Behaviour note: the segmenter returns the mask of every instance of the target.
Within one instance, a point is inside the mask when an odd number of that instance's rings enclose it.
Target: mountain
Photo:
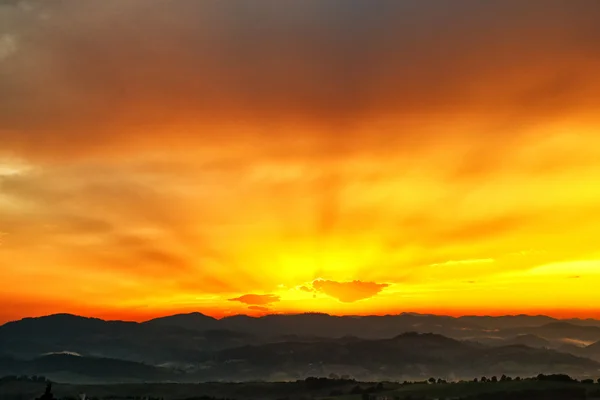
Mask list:
[[[273,343],[257,346],[246,346],[239,348],[226,349],[218,352],[215,358],[221,361],[240,360],[246,360],[259,365],[276,365],[291,362],[310,363],[357,364],[368,366],[384,363],[407,362],[422,360],[426,358],[437,359],[460,356],[464,350],[469,349],[469,345],[440,335],[430,334],[406,333],[391,339],[369,340],[342,340],[311,342],[289,342]]]
[[[48,353],[70,352],[92,357],[104,357],[151,363],[177,362],[192,362],[202,353],[206,351],[244,345],[250,343],[257,343],[259,339],[247,334],[222,330],[201,332],[184,328],[156,323],[140,324],[132,322],[114,321],[106,321],[63,314],[37,318],[28,318],[0,326],[0,353],[30,359]]]
[[[415,379],[437,376],[449,378],[470,378],[474,376],[505,374],[527,376],[542,373],[569,373],[575,376],[599,373],[600,364],[591,360],[546,349],[535,349],[520,345],[496,347],[484,347],[470,344],[434,334],[407,333],[390,339],[347,341],[305,342],[287,342],[227,349],[215,353],[206,363],[203,371],[205,378],[214,378],[225,375],[237,379],[257,379],[270,376],[279,371],[285,371],[290,379],[297,379],[312,375],[325,376],[332,372],[342,374],[347,373],[359,379]]]
[[[600,325],[600,321],[572,319],[568,322],[545,316],[532,316],[522,315],[493,317],[489,316],[470,316],[456,317],[409,313],[404,313],[397,315],[371,316],[331,316],[326,314],[314,313],[287,315],[269,315],[258,317],[239,315],[228,317],[218,320],[199,313],[194,313],[161,318],[149,321],[145,324],[180,327],[201,331],[219,329],[247,332],[260,337],[290,335],[325,337],[341,337],[347,335],[373,339],[390,337],[403,332],[415,331],[435,333],[459,339],[496,336],[506,339],[525,334],[534,335],[544,339],[570,338],[584,340],[600,340],[600,326],[596,326],[593,321]]]
[[[242,315],[227,317],[219,320],[200,313],[190,313],[163,317],[140,323],[117,321],[108,321],[65,314],[61,314],[38,318],[28,318],[0,326],[0,339],[3,332],[11,332],[12,337],[19,335],[19,330],[26,335],[41,329],[54,337],[62,337],[87,332],[95,334],[128,335],[150,332],[154,334],[182,332],[230,331],[243,332],[255,337],[268,338],[289,335],[338,338],[344,336],[353,336],[372,339],[391,337],[400,333],[412,331],[435,333],[458,339],[472,339],[480,337],[495,337],[507,339],[524,334],[534,335],[546,339],[572,338],[579,340],[596,341],[600,340],[600,327],[593,324],[593,320],[568,320],[568,322],[544,316],[528,316],[524,315],[495,317],[475,316],[454,317],[411,313],[379,316],[331,316],[326,314],[312,313],[289,315],[268,315],[261,317],[253,317]]]
[[[579,348],[579,355],[584,355],[584,356],[594,360],[600,362],[600,341],[597,342],[592,344],[584,348]]]
[[[408,313],[397,315],[373,316],[345,316],[341,317],[318,313],[311,313],[287,315],[274,314],[261,317],[253,317],[242,315],[238,315],[216,320],[199,313],[193,313],[161,318],[149,321],[144,324],[181,327],[201,331],[215,329],[223,329],[247,332],[257,336],[275,336],[290,335],[328,337],[340,337],[348,335],[370,338],[380,338],[389,337],[402,332],[417,330],[424,332],[433,332],[450,336],[463,336],[470,332],[479,332],[486,329],[473,323],[451,317]]]
[[[171,326],[200,331],[218,329],[220,325],[218,320],[214,318],[198,312],[185,314],[180,314],[158,318],[147,321],[143,324],[158,326]]]
[[[500,335],[509,336],[517,334],[529,334],[538,336],[546,339],[561,340],[569,339],[584,342],[593,342],[600,341],[600,327],[592,326],[578,325],[562,321],[555,322],[536,327],[524,327],[507,329],[499,332]]]
[[[535,335],[531,334],[520,334],[513,338],[506,340],[506,345],[523,345],[534,348],[552,348],[553,346],[551,342],[545,339]]]
[[[565,319],[560,321],[565,322],[575,325],[588,326],[593,326],[600,327],[600,320],[592,319],[593,318],[583,319],[577,318],[574,318],[570,319]]]
[[[482,332],[484,328],[469,322],[459,320],[453,317],[413,314],[408,314],[376,316],[331,316],[326,314],[308,313],[309,314],[285,315],[269,315],[258,318],[239,316],[228,317],[221,320],[220,324],[228,329],[246,331],[260,336],[283,335],[291,335],[329,337],[341,337],[347,335],[373,339],[390,337],[403,332],[415,331],[424,332],[431,332],[453,337],[462,337],[474,332]]]
[[[461,316],[456,319],[476,325],[477,325],[488,330],[500,330],[513,328],[536,327],[559,321],[556,319],[551,317],[540,315],[536,316],[522,315],[516,315],[510,316]]]
[[[596,369],[585,357],[600,360],[600,346],[578,347],[572,344],[600,342],[600,327],[572,323],[541,316],[473,317],[453,317],[406,313],[398,315],[372,316],[332,316],[325,314],[269,315],[262,317],[234,316],[218,320],[200,313],[174,315],[143,322],[108,321],[65,314],[23,319],[0,326],[0,353],[22,360],[35,360],[46,354],[58,355],[79,354],[85,359],[111,359],[156,365],[173,365],[190,370],[196,380],[230,377],[261,379],[279,371],[291,371],[290,379],[306,375],[346,371],[349,375],[367,377],[391,373],[402,375],[428,373],[481,374],[483,370],[495,374],[505,371],[519,374],[549,372],[540,360],[553,356],[553,365],[562,365],[575,372]]]
[[[447,378],[507,374],[520,376],[562,372],[578,376],[599,373],[600,365],[587,357],[598,359],[599,345],[570,348],[564,338],[570,336],[575,341],[595,337],[600,328],[557,321],[538,326],[529,324],[521,328],[492,329],[493,326],[506,326],[518,321],[527,324],[527,317],[508,318],[508,323],[494,319],[470,317],[466,320],[451,317],[411,314],[364,317],[337,317],[324,314],[272,315],[258,318],[238,316],[218,320],[198,313],[162,318],[142,323],[104,320],[61,314],[38,318],[28,318],[0,326],[0,353],[8,356],[0,360],[4,373],[25,373],[50,374],[66,380],[113,379],[124,378],[158,380],[174,372],[157,366],[169,366],[187,371],[173,379],[200,381],[215,380],[302,379],[308,376],[326,376],[332,373],[347,374],[360,379],[420,379],[434,375]],[[568,354],[546,348],[562,346]],[[113,375],[102,372],[102,368],[115,371]]]
[[[483,336],[475,337],[465,340],[470,343],[478,343],[489,346],[495,347],[517,345],[523,345],[534,348],[548,348],[555,349],[559,345],[540,337],[532,334],[520,334],[513,337]]]

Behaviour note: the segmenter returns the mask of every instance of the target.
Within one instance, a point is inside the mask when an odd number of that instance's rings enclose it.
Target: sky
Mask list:
[[[209,315],[323,312],[339,315],[392,314],[407,312],[450,314],[545,314],[562,317],[600,317],[600,247],[600,77],[600,3],[596,0],[458,0],[278,0],[248,1],[137,0],[0,0],[0,305],[0,321],[63,312],[114,319],[142,320],[172,313],[199,311]]]

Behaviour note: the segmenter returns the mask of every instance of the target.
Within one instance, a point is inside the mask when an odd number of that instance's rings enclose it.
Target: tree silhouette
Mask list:
[[[357,385],[355,386],[354,386],[350,392],[350,394],[359,394],[363,393],[363,391],[361,387]]]
[[[46,387],[45,392],[42,396],[35,400],[54,400],[54,397],[52,393],[52,383],[49,382]]]
[[[537,378],[537,380],[542,381],[565,382],[575,382],[575,380],[568,375],[564,374],[555,374],[549,375],[539,374]]]

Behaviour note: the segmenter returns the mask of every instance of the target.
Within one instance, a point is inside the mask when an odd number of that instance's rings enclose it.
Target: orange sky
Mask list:
[[[377,314],[409,311],[452,314],[546,313],[557,316],[600,317],[600,247],[600,77],[600,3],[596,1],[510,0],[492,2],[313,0],[286,2],[265,0],[259,4],[239,0],[196,2],[150,0],[56,1],[11,1],[0,4],[0,283],[0,321],[58,312],[137,320],[177,312],[201,311],[214,316],[314,311],[341,314]]]

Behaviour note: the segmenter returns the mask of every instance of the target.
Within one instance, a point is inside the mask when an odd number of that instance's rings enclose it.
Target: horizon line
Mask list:
[[[457,316],[445,314],[410,312],[404,312],[393,314],[389,313],[381,314],[349,314],[339,315],[321,312],[294,312],[268,313],[260,315],[238,314],[227,315],[220,317],[211,316],[200,311],[167,314],[148,319],[140,320],[117,319],[103,318],[67,312],[60,312],[35,316],[28,316],[17,319],[1,322],[0,326],[29,319],[36,319],[60,316],[68,316],[89,319],[99,320],[107,322],[146,323],[155,320],[179,316],[187,316],[198,315],[218,321],[224,320],[229,318],[244,317],[255,319],[259,319],[272,316],[301,316],[305,315],[324,316],[338,318],[398,317],[411,315],[425,317],[443,317],[455,319],[466,318],[502,318],[527,317],[531,318],[542,317],[560,321],[578,320],[583,321],[589,320],[594,321],[600,321],[600,319],[591,317],[584,318],[580,317],[556,317],[546,314],[530,314],[524,313],[510,314],[466,314]]]

